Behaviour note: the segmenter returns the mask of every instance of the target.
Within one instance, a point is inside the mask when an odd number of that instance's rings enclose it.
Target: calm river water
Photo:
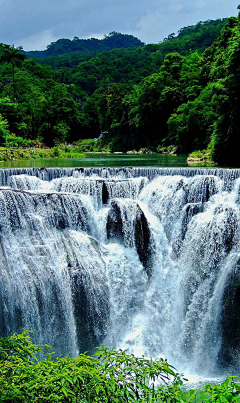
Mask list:
[[[76,159],[47,159],[14,161],[0,162],[0,168],[7,168],[12,167],[16,168],[21,167],[92,167],[113,167],[134,166],[143,167],[147,166],[162,167],[187,167],[187,155],[176,156],[159,154],[144,155],[124,154],[110,154],[95,153],[91,154],[86,154],[86,158]]]

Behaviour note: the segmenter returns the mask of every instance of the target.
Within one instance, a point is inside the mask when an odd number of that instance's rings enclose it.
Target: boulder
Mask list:
[[[239,356],[238,352],[240,347],[240,259],[239,261],[227,280],[223,296],[222,304],[222,308],[221,319],[219,330],[222,337],[222,341],[220,350],[218,356],[218,364],[225,369],[233,367],[240,369]]]
[[[155,248],[148,222],[143,211],[135,201],[132,201],[131,209],[124,209],[124,204],[121,209],[120,202],[114,199],[111,203],[111,208],[109,211],[107,221],[107,238],[123,243],[127,247],[135,247],[141,262],[148,276],[150,277],[152,273],[153,253]],[[135,216],[132,220],[127,215],[127,211],[131,210],[134,211]],[[127,222],[129,226],[127,228],[123,228],[127,226]]]
[[[135,227],[135,244],[138,255],[140,260],[144,267],[149,278],[152,274],[153,254],[153,248],[154,250],[151,234],[149,227],[148,222],[143,212],[139,206],[138,207],[136,216]]]
[[[124,237],[123,228],[123,224],[121,211],[120,207],[117,202],[118,201],[113,200],[111,203],[111,208],[109,211],[107,221],[107,238],[109,239],[113,239],[122,240],[122,242]]]

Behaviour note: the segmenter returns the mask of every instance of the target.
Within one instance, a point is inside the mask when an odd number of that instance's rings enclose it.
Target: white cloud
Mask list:
[[[161,41],[171,33],[173,32],[177,33],[178,30],[184,26],[193,25],[200,21],[204,21],[210,19],[214,19],[227,17],[231,15],[237,15],[237,12],[235,0],[229,0],[227,3],[222,0],[217,0],[213,2],[210,0],[207,2],[204,0],[193,1],[189,0],[162,0],[161,5],[157,10],[151,10],[140,18],[135,29],[133,29],[131,33],[138,37],[146,43],[157,42]]]
[[[79,39],[88,39],[90,38],[103,39],[106,34],[105,32],[103,33],[99,33],[100,32],[96,33],[92,33],[86,36],[83,36]]]
[[[198,9],[202,9],[202,8],[206,7],[207,3],[205,0],[199,0],[197,1],[196,2],[196,6]]]
[[[144,0],[50,0],[6,0],[0,0],[1,7],[0,20],[0,42],[21,45],[26,49],[43,49],[52,41],[62,38],[72,38],[76,35],[80,38],[93,37],[99,37],[112,31],[116,31],[124,33],[131,33],[147,43],[160,41],[169,34],[177,31],[184,26],[195,24],[201,20],[221,18],[237,14],[237,0],[189,0]]]
[[[25,51],[34,50],[45,49],[47,45],[48,45],[52,42],[53,42],[60,38],[55,38],[52,33],[51,31],[45,30],[45,31],[33,35],[29,37],[24,38],[18,41],[16,41],[15,46],[22,46]]]

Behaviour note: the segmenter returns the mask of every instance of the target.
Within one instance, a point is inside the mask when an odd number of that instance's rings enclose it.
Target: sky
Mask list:
[[[222,18],[237,15],[237,8],[240,0],[111,0],[0,0],[0,42],[16,46],[23,46],[24,50],[44,50],[48,44],[61,38],[73,39],[74,35],[80,38],[87,38],[91,37],[100,38],[113,31],[134,35],[146,43],[157,43],[173,32],[177,33],[180,28],[210,19]]]

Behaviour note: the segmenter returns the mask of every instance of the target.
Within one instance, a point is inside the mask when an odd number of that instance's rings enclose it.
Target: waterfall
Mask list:
[[[50,344],[58,356],[69,354],[74,356],[83,351],[93,352],[95,347],[101,344],[125,349],[139,355],[163,356],[178,369],[209,375],[215,373],[240,373],[240,204],[240,170],[204,168],[20,168],[16,169],[0,169],[0,336],[20,332],[24,328],[34,331],[34,342]]]

